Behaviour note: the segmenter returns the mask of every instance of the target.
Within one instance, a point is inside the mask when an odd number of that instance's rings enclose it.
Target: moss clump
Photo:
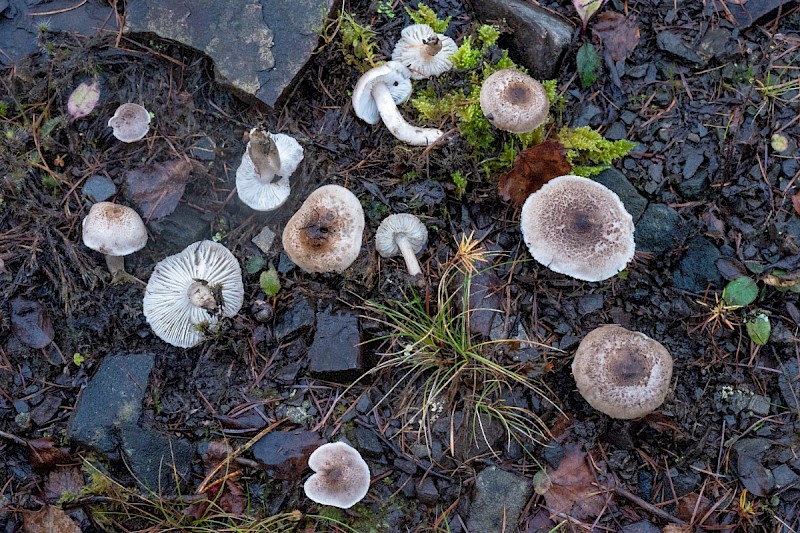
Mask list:
[[[426,24],[432,28],[437,33],[443,33],[447,28],[452,18],[449,16],[443,20],[439,18],[433,9],[422,3],[419,3],[416,10],[405,7],[406,11],[411,19],[416,24]]]
[[[362,73],[383,63],[377,60],[378,48],[375,38],[376,34],[369,25],[361,25],[349,13],[340,10],[338,22],[343,56],[346,63],[354,66]]]
[[[587,126],[574,129],[563,127],[558,134],[558,140],[566,149],[566,158],[572,167],[572,173],[579,176],[590,177],[598,174],[609,167],[614,160],[625,157],[637,144],[627,140],[610,141],[606,139],[597,131]]]

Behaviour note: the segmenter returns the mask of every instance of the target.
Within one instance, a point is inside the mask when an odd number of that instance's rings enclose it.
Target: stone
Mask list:
[[[797,361],[793,358],[791,358],[780,364],[780,373],[778,377],[778,384],[780,392],[786,407],[796,412],[800,411],[800,380],[797,379],[800,374]]]
[[[473,333],[487,338],[491,335],[493,323],[502,305],[500,294],[497,288],[501,286],[502,282],[493,269],[485,269],[472,276],[468,301],[470,309],[469,329]],[[461,297],[455,298],[460,306],[464,306]]]
[[[82,189],[83,195],[92,202],[101,202],[107,200],[116,194],[117,190],[116,186],[112,180],[102,175],[93,175],[85,181]]]
[[[416,484],[416,491],[417,499],[422,503],[426,505],[433,505],[439,502],[440,495],[436,486],[432,478],[429,476],[424,478]]]
[[[602,294],[588,294],[580,297],[577,303],[577,310],[580,315],[585,315],[598,310],[602,309],[604,301]]]
[[[274,333],[277,340],[282,341],[302,332],[308,329],[314,324],[315,312],[309,303],[305,298],[301,298],[297,303],[284,311],[280,316],[275,325]]]
[[[665,204],[659,204],[653,203],[648,206],[636,224],[634,236],[637,250],[659,255],[674,248],[673,241],[678,230],[680,218],[676,210]]]
[[[209,136],[202,136],[190,146],[189,151],[192,157],[200,161],[210,162],[215,160],[216,156],[216,143]]]
[[[11,328],[17,339],[27,346],[37,349],[43,348],[52,342],[54,335],[54,331],[50,317],[44,305],[38,301],[28,300],[21,297],[17,297],[10,301],[11,315]]]
[[[687,249],[672,277],[675,288],[686,291],[702,293],[710,284],[718,286],[721,282],[721,276],[716,267],[716,262],[721,256],[720,250],[704,237],[698,236],[690,240],[687,244]]]
[[[315,28],[323,28],[336,0],[234,0],[227,2],[216,2],[212,0],[145,0],[127,5],[125,32],[149,32],[205,52],[214,62],[217,81],[258,99],[272,107],[291,83],[317,47],[319,35]]]
[[[263,253],[268,254],[274,242],[276,234],[267,226],[264,226],[260,232],[256,236],[252,238],[251,242],[257,246]]]
[[[595,181],[605,186],[617,194],[628,212],[632,216],[634,223],[637,223],[647,206],[647,201],[630,182],[624,174],[614,168],[609,168],[602,172],[594,178]]]
[[[150,221],[147,228],[152,231],[157,238],[154,245],[160,250],[168,254],[174,254],[195,242],[211,238],[210,228],[212,219],[206,214],[184,204],[179,204],[171,214],[161,219]]]
[[[47,395],[42,402],[30,411],[32,421],[38,426],[43,426],[51,420],[62,404],[62,400],[60,397],[53,395]]]
[[[677,35],[669,31],[661,31],[656,38],[656,42],[659,49],[674,55],[680,58],[699,65],[703,65],[705,63],[702,58]]]
[[[105,357],[96,373],[80,394],[74,411],[68,423],[67,434],[69,438],[87,447],[105,454],[113,459],[117,459],[118,431],[124,427],[135,427],[141,413],[143,400],[154,359],[153,354],[133,354],[129,355],[110,355]]]
[[[782,489],[790,487],[796,487],[796,486],[800,480],[800,476],[795,472],[786,464],[782,464],[772,469],[772,473],[775,483],[776,489]]]
[[[481,0],[472,4],[479,17],[487,22],[504,20],[506,26],[510,29],[509,36],[511,40],[508,47],[512,58],[521,63],[528,68],[530,75],[537,79],[551,79],[556,77],[561,63],[571,43],[574,30],[574,26],[552,12],[524,0]]]
[[[273,431],[260,438],[252,447],[252,452],[256,460],[264,466],[267,473],[270,477],[281,479],[297,479],[307,467],[308,458],[313,451],[326,442],[316,432],[299,429],[287,431]]]
[[[180,494],[180,481],[187,478],[194,449],[186,439],[177,439],[149,428],[125,428],[120,432],[121,444],[121,449],[126,465],[134,476],[139,484],[145,488],[160,494]]]
[[[750,2],[731,2],[726,5],[736,24],[742,30],[752,25],[757,21],[775,12],[782,6],[788,6],[793,4],[793,0],[761,0]],[[782,11],[786,14],[786,8]]]
[[[352,381],[361,375],[363,367],[363,356],[361,348],[362,338],[357,315],[345,312],[334,312],[327,310],[317,314],[314,339],[308,352],[309,362],[309,370],[312,375],[321,379],[342,382]]]
[[[359,450],[364,456],[374,459],[380,458],[383,454],[383,447],[375,432],[367,427],[360,425],[356,427],[355,435]]]
[[[619,530],[619,533],[661,533],[662,529],[647,520],[640,520],[640,521],[627,525],[623,527]]]
[[[493,465],[479,472],[476,478],[472,504],[470,508],[467,523],[467,530],[484,533],[504,533],[515,530],[521,513],[531,494],[533,487],[531,482],[524,478],[502,470]]]
[[[684,165],[682,173],[684,179],[689,179],[693,177],[703,162],[705,158],[703,154],[699,152],[692,151],[686,155],[686,159]]]

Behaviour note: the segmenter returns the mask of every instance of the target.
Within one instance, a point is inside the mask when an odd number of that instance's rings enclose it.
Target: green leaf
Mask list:
[[[606,0],[573,0],[573,4],[582,22],[583,30],[585,30],[588,21],[603,4]]]
[[[758,295],[758,288],[756,282],[747,276],[741,276],[727,284],[722,293],[722,297],[726,305],[739,307],[748,305],[754,301]]]
[[[751,272],[755,274],[761,274],[765,271],[765,267],[762,263],[753,260],[749,260],[744,262],[747,269]]]
[[[246,264],[246,270],[248,274],[253,274],[262,270],[266,266],[266,262],[261,255],[255,255],[248,258]]]
[[[85,359],[83,355],[77,352],[73,354],[73,363],[77,366],[81,366]]]
[[[601,61],[600,57],[595,48],[591,43],[586,43],[578,50],[576,59],[577,69],[580,76],[581,84],[582,88],[588,88],[596,81],[598,68],[600,67]]]
[[[270,269],[261,273],[259,280],[260,287],[268,296],[273,297],[278,293],[281,287],[277,272],[274,266],[270,266]]]
[[[766,344],[769,338],[771,331],[771,325],[769,319],[766,314],[760,312],[753,320],[746,322],[746,329],[749,336],[753,343],[760,346]]]

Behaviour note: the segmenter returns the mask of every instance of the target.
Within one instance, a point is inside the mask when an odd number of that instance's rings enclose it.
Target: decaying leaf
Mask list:
[[[37,511],[22,510],[23,522],[23,533],[42,533],[46,532],[59,533],[81,533],[80,527],[62,510],[56,507],[50,505],[46,505]]]
[[[63,467],[58,467],[49,474],[44,485],[44,499],[49,503],[54,504],[66,496],[77,496],[84,485],[83,477],[78,467],[74,466],[65,466]]]
[[[33,348],[44,348],[54,339],[54,331],[51,320],[43,304],[37,301],[28,300],[18,296],[11,301],[11,324],[13,333],[22,343]]]
[[[52,467],[58,464],[63,464],[68,463],[72,460],[66,448],[57,448],[50,437],[43,437],[43,438],[28,440],[27,443],[29,447],[31,465],[37,469],[44,469]]]
[[[580,18],[581,18],[583,30],[585,31],[588,21],[599,9],[604,4],[606,0],[573,0],[573,4]]]
[[[794,287],[800,283],[800,272],[788,273],[782,273],[773,271],[773,272],[762,277],[762,281],[768,285],[779,288],[790,288]]]
[[[791,201],[796,213],[800,214],[800,191],[792,196]]]
[[[599,15],[592,28],[593,32],[598,35],[606,50],[610,53],[613,60],[618,61],[626,59],[635,48],[639,42],[640,34],[635,19],[616,12],[604,12]]]
[[[548,508],[553,512],[562,512],[580,520],[593,519],[600,515],[606,505],[607,497],[602,488],[598,486],[598,481],[588,461],[586,453],[578,443],[571,443],[564,446],[565,454],[557,469],[548,468],[547,473],[550,480],[550,485],[544,495]]]
[[[571,173],[571,167],[566,158],[566,151],[563,145],[557,141],[547,141],[523,151],[518,155],[511,170],[500,176],[498,183],[498,190],[501,198],[516,205],[522,205],[529,195],[537,191],[547,182],[557,177]]]
[[[128,172],[126,176],[127,197],[138,207],[144,219],[149,220],[161,218],[168,215],[174,211],[184,191],[192,165],[187,160],[171,160],[163,163],[157,163],[134,169]]]
[[[100,94],[98,82],[94,81],[91,83],[81,83],[71,94],[67,103],[67,109],[70,116],[73,120],[86,116],[94,109],[99,100]]]

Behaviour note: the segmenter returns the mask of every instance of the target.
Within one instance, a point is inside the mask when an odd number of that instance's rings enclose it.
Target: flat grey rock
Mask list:
[[[609,168],[597,175],[594,180],[616,193],[619,197],[626,209],[632,216],[634,223],[637,223],[645,210],[647,206],[647,201],[629,181],[624,174],[614,168]]]
[[[479,473],[476,478],[472,505],[470,509],[467,524],[469,531],[485,533],[504,533],[517,530],[516,526],[522,511],[532,491],[532,484],[529,480],[511,473],[501,470],[495,466],[490,466]]]
[[[722,256],[718,248],[704,237],[697,236],[687,243],[687,249],[677,268],[673,273],[673,282],[676,289],[701,293],[706,290],[709,284],[718,286],[721,282],[721,276],[716,266],[716,261]]]
[[[363,356],[361,348],[362,338],[357,315],[345,312],[322,311],[316,315],[316,329],[314,339],[308,351],[310,373],[316,377],[323,379],[340,382],[348,382],[357,378],[361,375],[363,367]]]
[[[140,485],[160,494],[175,494],[179,493],[180,482],[188,476],[193,450],[191,444],[186,440],[173,438],[167,435],[151,429],[143,428],[129,428],[124,428],[120,433],[122,452],[125,457],[125,463]]]
[[[658,255],[665,252],[673,247],[673,242],[678,232],[680,217],[676,210],[665,204],[650,204],[636,223],[634,236],[637,250],[648,252]]]

